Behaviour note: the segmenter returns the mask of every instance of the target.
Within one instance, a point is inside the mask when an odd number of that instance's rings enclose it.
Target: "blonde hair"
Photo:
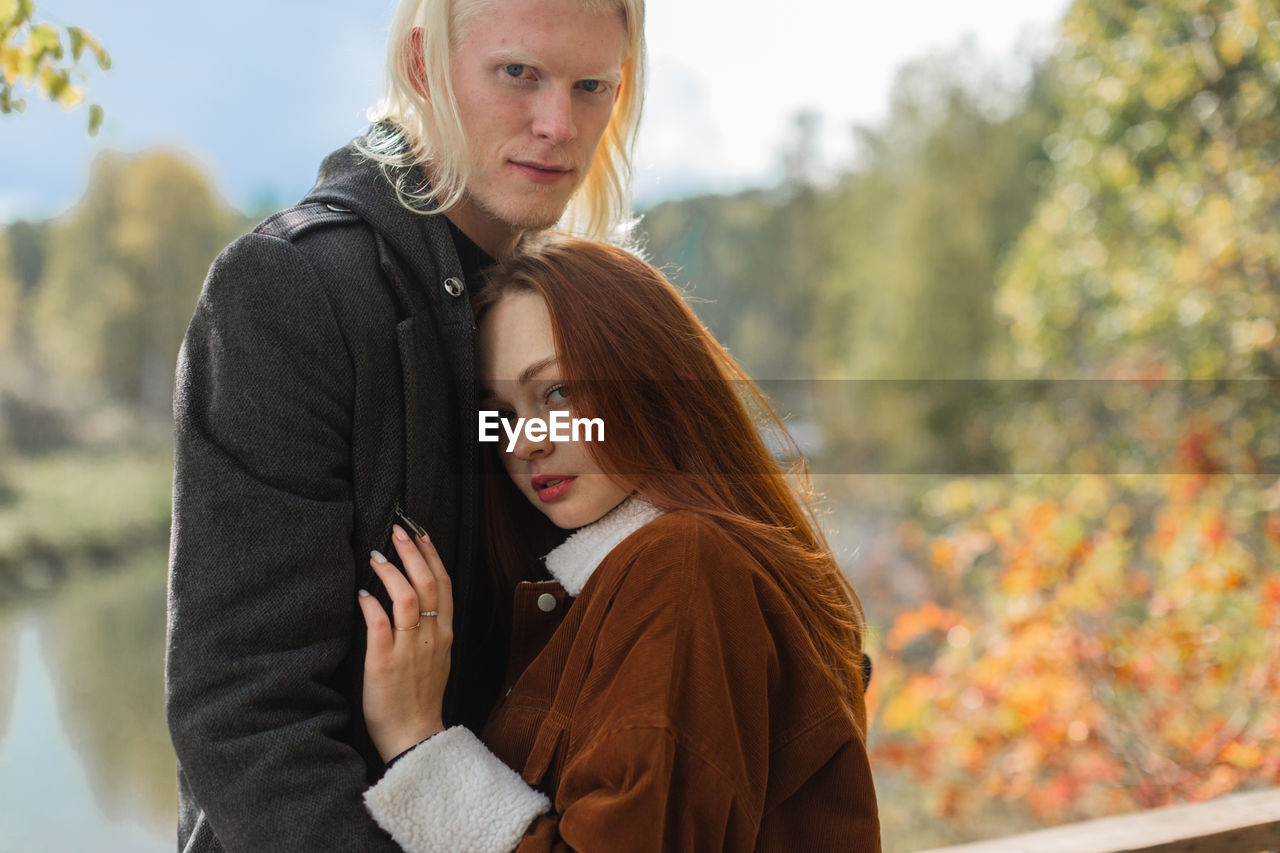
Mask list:
[[[442,213],[458,204],[466,194],[470,173],[467,145],[453,89],[451,61],[464,27],[487,0],[400,0],[388,38],[386,87],[383,96],[367,115],[376,126],[357,145],[363,154],[380,163],[403,205],[416,212]],[[623,11],[627,36],[619,95],[587,175],[568,204],[558,228],[576,235],[596,240],[625,241],[633,223],[631,212],[632,154],[642,109],[644,78],[644,0],[581,0],[583,6],[593,12]],[[431,184],[415,185],[413,165],[431,166]],[[424,75],[413,70],[412,63],[419,60],[424,64],[426,97],[413,83]],[[421,31],[421,56],[412,56],[409,48],[414,30]]]

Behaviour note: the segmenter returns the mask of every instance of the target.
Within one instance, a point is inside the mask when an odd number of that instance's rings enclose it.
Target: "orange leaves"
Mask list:
[[[961,617],[959,613],[941,608],[932,602],[927,602],[917,610],[902,614],[896,621],[886,638],[886,647],[897,652],[926,633],[937,631],[945,632],[960,623]]]
[[[883,702],[875,725],[875,760],[925,774],[939,814],[964,814],[992,796],[1019,801],[1047,822],[1216,795],[1247,783],[1280,777],[1280,756],[1270,745],[1280,734],[1280,567],[1258,549],[1275,547],[1280,484],[1248,477],[1189,476],[1044,478],[1004,484],[1004,496],[983,513],[957,511],[943,533],[917,542],[947,590],[946,606],[930,602],[901,615],[886,633],[886,658]]]
[[[936,710],[937,684],[935,680],[923,675],[917,675],[910,678],[895,691],[892,696],[883,703],[879,717],[881,724],[892,731],[915,732],[923,732],[929,714]],[[904,753],[899,757],[908,758]]]
[[[1272,512],[1267,514],[1263,523],[1263,529],[1265,537],[1273,544],[1280,545],[1280,512]]]
[[[1262,765],[1263,754],[1261,749],[1257,743],[1243,744],[1233,741],[1224,748],[1221,755],[1221,760],[1235,767],[1247,770],[1257,769]]]

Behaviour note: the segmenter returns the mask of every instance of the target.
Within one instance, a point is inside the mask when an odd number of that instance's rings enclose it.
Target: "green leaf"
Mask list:
[[[60,58],[62,54],[60,35],[58,29],[52,24],[45,23],[32,28],[28,38],[28,47],[39,53],[52,53],[55,57]]]
[[[85,37],[87,46],[91,49],[99,66],[103,70],[109,70],[111,66],[111,59],[109,54],[101,45],[97,40],[86,34]]]
[[[16,0],[0,0],[0,21],[6,22],[15,15],[17,8],[17,4]]]
[[[92,104],[89,109],[89,114],[88,131],[91,136],[97,134],[104,120],[104,112],[102,107],[97,104]]]
[[[17,9],[16,16],[13,18],[12,23],[15,29],[26,21],[30,19],[33,11],[33,5],[31,0],[17,0]]]
[[[56,70],[42,75],[41,81],[45,87],[46,93],[50,100],[58,100],[66,89],[70,83],[69,74],[64,70]]]
[[[83,30],[78,27],[68,27],[67,30],[69,37],[71,46],[72,56],[75,61],[79,62],[85,46],[85,35]]]

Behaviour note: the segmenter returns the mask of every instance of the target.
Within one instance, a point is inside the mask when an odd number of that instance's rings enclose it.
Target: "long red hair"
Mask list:
[[[686,510],[714,519],[748,547],[788,593],[810,634],[823,665],[862,722],[862,612],[855,592],[836,564],[809,507],[807,479],[800,454],[793,452],[803,501],[763,440],[761,428],[771,429],[790,450],[795,451],[767,400],[657,269],[627,251],[595,242],[546,236],[492,269],[475,303],[478,316],[509,292],[533,291],[543,297],[550,314],[556,351],[575,417],[602,418],[606,428],[605,440],[588,443],[599,465],[652,504],[667,511]],[[492,449],[486,455],[482,531],[488,559],[499,587],[499,601],[509,601],[513,584],[540,576],[539,558],[563,535],[516,490]]]

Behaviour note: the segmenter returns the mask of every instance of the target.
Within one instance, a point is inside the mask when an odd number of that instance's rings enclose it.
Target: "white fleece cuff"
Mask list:
[[[466,727],[454,726],[426,740],[401,757],[363,797],[371,816],[408,853],[433,853],[437,851],[468,851],[472,853],[507,853],[514,849],[536,816],[551,810],[550,801],[498,758]]]

